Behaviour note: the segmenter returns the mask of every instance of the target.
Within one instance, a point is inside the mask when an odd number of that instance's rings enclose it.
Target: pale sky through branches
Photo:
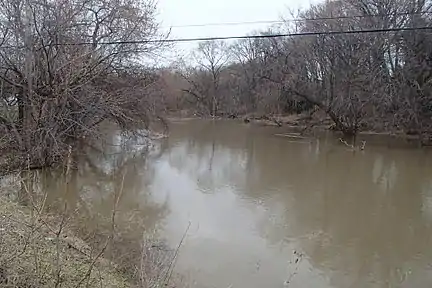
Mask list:
[[[283,16],[288,17],[290,10],[303,9],[322,1],[318,0],[211,0],[159,0],[159,18],[162,23],[162,27],[166,31],[173,26],[178,26],[215,23],[249,22],[260,21],[279,21]],[[171,31],[171,38],[188,38],[205,37],[228,36],[242,36],[257,30],[264,30],[272,24],[246,24],[244,25],[210,26],[196,27],[173,27]],[[197,43],[177,44],[177,49],[186,53],[196,47]]]

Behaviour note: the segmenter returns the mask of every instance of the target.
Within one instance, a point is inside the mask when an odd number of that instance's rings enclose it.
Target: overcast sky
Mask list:
[[[227,36],[240,36],[245,35],[255,30],[265,29],[270,24],[257,24],[214,26],[190,27],[174,27],[178,26],[214,23],[230,23],[262,21],[276,21],[280,20],[282,16],[286,16],[290,9],[306,8],[312,4],[320,2],[320,0],[159,0],[159,18],[165,31],[172,26],[171,34],[171,38],[189,38],[204,37]],[[188,51],[197,45],[196,43],[178,45],[179,50]]]

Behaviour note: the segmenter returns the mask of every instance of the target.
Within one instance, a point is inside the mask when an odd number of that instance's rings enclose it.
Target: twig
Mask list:
[[[91,274],[95,264],[105,251],[109,243],[107,240],[104,246],[101,250],[96,256],[93,260],[88,269],[85,275],[75,287],[80,287],[83,282],[90,277]]]
[[[114,238],[115,230],[115,218],[119,201],[123,192],[124,182],[126,171],[123,174],[121,183],[118,195],[114,195],[115,199],[114,200],[113,211],[111,217],[112,222],[111,223],[112,231],[111,229],[111,234],[104,245],[104,246],[96,256],[93,260],[89,267],[86,274],[85,275],[75,287],[79,287],[84,281],[90,277],[93,269],[96,263],[106,250],[109,244],[112,240]]]
[[[297,135],[289,134],[275,134],[275,136],[284,137],[299,139],[309,139],[306,137]]]
[[[60,227],[56,235],[56,263],[57,267],[56,280],[55,287],[58,287],[61,283],[61,268],[62,268],[60,264],[60,236],[63,230],[65,222],[66,222],[66,215],[63,215],[62,220],[60,224]]]
[[[168,268],[168,274],[166,279],[165,280],[165,285],[169,285],[168,284],[171,278],[175,265],[175,263],[181,247],[191,226],[191,222],[189,221],[188,225],[179,243],[172,260]]]
[[[341,138],[339,138],[340,142],[342,143],[351,149],[355,149],[355,148],[352,144],[348,144],[346,141]]]
[[[301,262],[303,259],[303,254],[299,253],[295,251],[294,250],[294,255],[298,256],[297,257],[295,261],[296,267],[293,272],[289,275],[288,279],[284,282],[285,285],[289,285],[290,284],[292,279],[297,273],[300,266]]]
[[[362,146],[358,147],[353,146],[355,145],[349,144],[344,140],[341,138],[339,138],[339,141],[354,151],[358,149],[362,151],[364,150],[366,145],[366,141],[363,140],[361,145]]]

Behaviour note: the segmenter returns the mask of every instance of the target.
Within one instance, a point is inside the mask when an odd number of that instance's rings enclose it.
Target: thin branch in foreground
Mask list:
[[[165,283],[167,286],[172,276],[173,271],[175,266],[175,263],[181,247],[182,246],[188,232],[190,228],[191,224],[190,220],[187,227],[185,230],[180,242],[179,243],[177,248],[171,261],[170,265],[168,269],[169,275],[168,273],[166,280],[165,278]]]

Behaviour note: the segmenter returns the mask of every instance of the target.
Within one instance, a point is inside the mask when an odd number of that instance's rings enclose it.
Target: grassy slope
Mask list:
[[[81,240],[75,237],[65,228],[58,238],[56,234],[60,226],[48,216],[38,217],[32,214],[32,210],[0,197],[0,287],[130,287],[126,278],[115,270],[114,266],[104,259],[96,257],[97,251],[92,252],[88,246]]]

